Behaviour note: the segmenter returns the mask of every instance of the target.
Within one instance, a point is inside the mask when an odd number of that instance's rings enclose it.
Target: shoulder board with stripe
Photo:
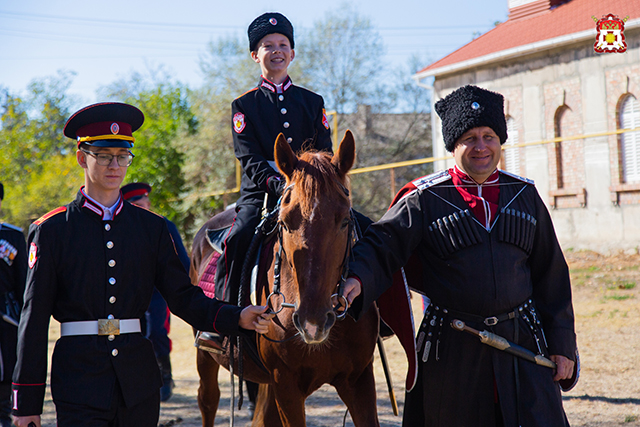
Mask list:
[[[534,185],[535,184],[534,180],[524,177],[519,176],[510,172],[502,170],[499,170],[499,172],[516,179],[524,182],[528,184]]]
[[[451,177],[447,169],[439,172],[437,172],[417,179],[411,182],[419,189],[423,190],[433,186],[451,179]]]
[[[258,88],[259,87],[255,87],[247,91],[241,95],[236,98],[237,99],[241,98],[250,93],[257,90]]]
[[[0,228],[10,229],[15,231],[22,232],[23,232],[23,229],[14,225],[7,223],[0,223]]]
[[[50,218],[60,213],[66,212],[67,208],[66,206],[61,206],[49,212],[41,217],[35,221],[34,222],[35,225],[39,225],[41,224]]]

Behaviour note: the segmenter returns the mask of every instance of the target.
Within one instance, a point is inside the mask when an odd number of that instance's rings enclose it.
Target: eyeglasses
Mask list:
[[[134,157],[135,157],[133,153],[129,152],[127,154],[115,155],[108,154],[104,153],[95,153],[84,149],[80,149],[83,153],[88,154],[94,157],[99,165],[104,166],[110,166],[114,158],[116,158],[117,162],[120,167],[127,167],[131,165]]]

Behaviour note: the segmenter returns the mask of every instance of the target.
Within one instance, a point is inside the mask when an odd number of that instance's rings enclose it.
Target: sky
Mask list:
[[[69,93],[78,96],[83,104],[102,101],[96,98],[98,89],[135,72],[145,73],[160,67],[176,80],[196,89],[203,81],[198,61],[210,41],[229,36],[247,39],[246,30],[252,19],[265,12],[276,11],[283,13],[293,23],[295,31],[309,29],[329,11],[341,10],[345,0],[324,0],[319,2],[286,0],[271,2],[252,0],[182,0],[178,1],[158,0],[0,0],[0,85],[14,94],[23,94],[31,81],[56,75],[59,70],[76,72]],[[384,61],[400,66],[405,64],[413,53],[425,59],[425,67],[493,28],[495,21],[506,21],[508,13],[508,0],[350,0],[350,4],[363,16],[369,19],[382,38],[385,48]]]

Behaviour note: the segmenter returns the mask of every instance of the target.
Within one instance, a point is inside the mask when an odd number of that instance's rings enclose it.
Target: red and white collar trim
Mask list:
[[[285,80],[282,84],[282,85],[276,85],[275,83],[271,82],[268,80],[263,76],[261,76],[261,80],[260,87],[263,87],[269,90],[273,93],[279,93],[278,88],[278,86],[282,86],[282,92],[286,91],[287,90],[292,86],[292,82],[289,76],[287,76]]]
[[[101,204],[87,195],[85,191],[84,185],[80,190],[85,199],[82,205],[83,208],[86,208],[98,215],[104,220],[111,220],[121,212],[123,205],[123,200],[121,194],[113,206],[107,207]]]

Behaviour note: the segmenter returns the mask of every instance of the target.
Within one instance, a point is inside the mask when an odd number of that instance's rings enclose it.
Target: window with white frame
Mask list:
[[[520,147],[513,147],[519,143],[519,135],[515,119],[508,117],[507,120],[507,128],[508,138],[504,145],[504,151],[505,169],[511,173],[520,174]]]
[[[621,134],[621,146],[620,148],[622,160],[622,175],[624,183],[635,182],[640,182],[640,130],[633,132],[626,132]],[[623,102],[620,109],[620,121],[619,125],[621,129],[632,129],[640,127],[640,103],[633,95],[629,95]]]

